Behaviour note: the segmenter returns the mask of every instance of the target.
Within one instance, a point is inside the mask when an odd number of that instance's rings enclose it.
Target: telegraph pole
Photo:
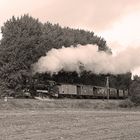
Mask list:
[[[109,100],[109,76],[107,76],[106,79],[106,88],[107,96],[107,100]]]

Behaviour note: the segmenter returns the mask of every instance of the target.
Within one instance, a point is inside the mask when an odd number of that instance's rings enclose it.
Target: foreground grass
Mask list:
[[[62,140],[60,139],[67,140],[105,140],[103,139],[110,140],[126,140],[124,139],[131,140],[140,140],[140,112],[137,110],[133,111],[129,109],[120,109],[120,105],[124,105],[130,104],[126,101],[120,100],[112,100],[108,101],[98,100],[70,100],[66,99],[60,100],[49,99],[51,100],[42,101],[31,99],[9,99],[7,103],[0,99],[0,140]]]
[[[3,140],[62,140],[60,139],[69,140],[123,140],[127,139],[128,140],[140,140],[140,112],[120,111],[97,111],[89,110],[83,109],[85,110],[69,109],[53,109],[51,108],[47,110],[18,110],[9,111],[11,110],[4,111],[4,110],[0,112],[0,139]]]

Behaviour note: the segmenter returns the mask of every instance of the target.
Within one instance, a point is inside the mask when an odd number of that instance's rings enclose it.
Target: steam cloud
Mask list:
[[[53,73],[57,73],[62,70],[71,72],[75,71],[80,74],[81,70],[91,71],[93,73],[100,74],[98,73],[105,74],[109,73],[112,74],[122,74],[130,71],[140,66],[140,48],[129,48],[115,56],[109,54],[105,52],[99,52],[97,46],[88,44],[90,45],[83,46],[81,45],[77,45],[77,47],[72,46],[68,48],[63,47],[60,49],[53,49],[46,53],[46,56],[41,57],[38,61],[38,62],[33,65],[33,69],[36,74],[36,72],[41,73],[45,73],[45,72],[53,74]]]

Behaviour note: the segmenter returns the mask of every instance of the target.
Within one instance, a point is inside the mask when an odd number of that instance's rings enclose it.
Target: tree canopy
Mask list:
[[[38,60],[39,57],[42,56],[43,50],[38,48],[41,47],[42,28],[42,24],[37,20],[27,15],[25,15],[19,18],[12,17],[12,19],[8,20],[1,29],[2,35],[2,37],[0,49],[0,74],[1,80],[5,82],[5,86],[8,88],[12,88],[15,89],[21,86],[22,80],[22,78],[28,74],[31,68],[31,65]]]

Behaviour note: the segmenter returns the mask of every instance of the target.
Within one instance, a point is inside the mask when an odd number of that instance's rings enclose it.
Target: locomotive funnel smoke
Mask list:
[[[122,74],[130,71],[140,66],[140,48],[129,48],[115,56],[114,56],[102,51],[98,51],[98,47],[94,45],[88,45],[84,46],[80,45],[77,45],[77,47],[72,46],[68,48],[63,47],[60,49],[53,49],[46,53],[46,56],[41,57],[38,61],[38,62],[33,65],[34,72],[43,73],[47,72],[53,74],[53,73],[57,73],[62,70],[71,72],[75,71],[80,74],[81,70],[91,71],[93,73],[100,74],[98,73],[105,74],[109,73],[112,74]]]

